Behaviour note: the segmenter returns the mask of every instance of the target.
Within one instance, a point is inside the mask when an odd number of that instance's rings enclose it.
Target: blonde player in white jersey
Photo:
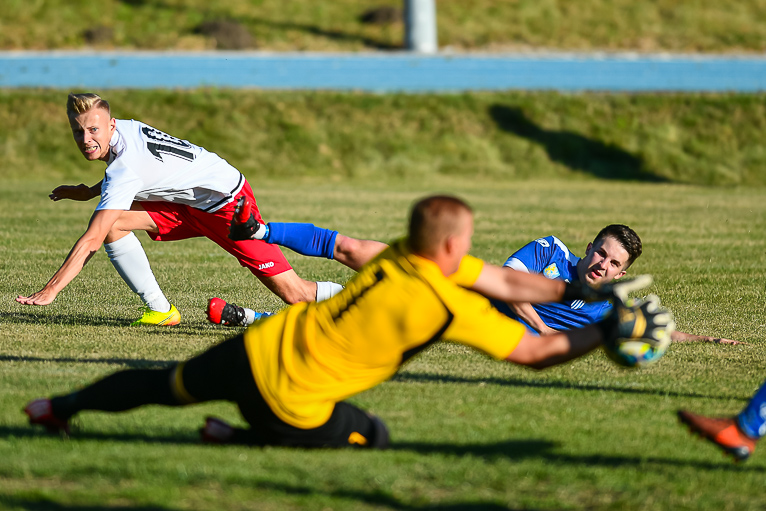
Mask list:
[[[108,256],[122,278],[146,305],[144,315],[132,324],[174,325],[180,323],[180,313],[166,298],[155,278],[140,242],[132,231],[145,230],[153,240],[168,241],[203,236],[208,237],[234,256],[272,291],[289,304],[327,298],[342,289],[338,284],[327,282],[311,282],[299,278],[277,247],[255,240],[235,241],[228,238],[229,227],[238,198],[246,196],[254,203],[253,192],[243,175],[218,155],[135,120],[118,120],[111,117],[109,104],[95,93],[69,94],[67,112],[76,144],[87,160],[107,162],[104,179],[95,185],[59,186],[49,195],[53,201],[67,199],[85,201],[100,195],[100,200],[85,232],[76,243],[60,268],[42,289],[28,296],[17,296],[16,302],[31,305],[48,305],[81,270],[103,243]],[[256,206],[252,212],[261,219]]]

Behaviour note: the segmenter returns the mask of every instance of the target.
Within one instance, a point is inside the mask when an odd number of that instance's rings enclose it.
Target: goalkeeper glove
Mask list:
[[[616,299],[621,302],[626,303],[629,293],[648,287],[652,283],[652,279],[651,275],[641,275],[632,279],[618,280],[595,287],[580,281],[576,281],[571,283],[567,283],[562,301],[578,300],[579,299],[588,302],[602,301]]]
[[[670,342],[670,337],[675,328],[675,324],[672,313],[667,309],[660,307],[659,298],[655,295],[651,295],[634,305],[629,305],[620,300],[616,302],[613,310],[606,318],[595,325],[602,331],[602,343],[613,346],[628,340],[638,340],[655,347],[666,345]]]

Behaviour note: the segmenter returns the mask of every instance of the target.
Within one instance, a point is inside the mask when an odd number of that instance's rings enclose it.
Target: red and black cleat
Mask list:
[[[247,326],[246,314],[244,308],[228,303],[222,299],[215,297],[209,300],[207,311],[208,320],[213,323],[228,326]]]
[[[46,428],[49,433],[56,434],[63,434],[68,436],[70,432],[68,421],[60,419],[53,414],[50,398],[41,398],[32,401],[26,405],[23,411],[28,415],[30,425],[40,425]]]
[[[698,415],[681,409],[678,413],[679,420],[688,427],[690,431],[710,441],[723,450],[725,454],[733,457],[736,462],[746,461],[755,449],[756,440],[746,435],[738,426],[736,419],[732,418],[712,418]]]
[[[233,219],[235,223],[240,224],[244,224],[250,219],[252,206],[251,202],[248,196],[242,195],[238,200]]]
[[[259,239],[256,235],[263,226],[256,219],[252,212],[252,203],[249,197],[243,195],[238,199],[238,203],[235,209],[229,229],[228,237],[232,240],[237,241],[244,241],[248,240]]]
[[[206,420],[205,425],[199,430],[202,443],[223,444],[230,443],[235,433],[235,428],[234,428],[224,421],[215,417],[207,417]]]

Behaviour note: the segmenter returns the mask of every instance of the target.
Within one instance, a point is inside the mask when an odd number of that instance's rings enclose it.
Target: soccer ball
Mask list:
[[[650,295],[646,298],[636,300],[630,299],[621,301],[614,312],[621,328],[625,326],[630,338],[624,337],[603,344],[604,351],[613,361],[622,366],[633,368],[646,366],[655,362],[665,354],[671,342],[671,336],[676,326],[671,312],[659,306],[659,298],[655,295]]]
[[[610,359],[622,366],[632,368],[644,367],[654,363],[664,355],[670,344],[670,336],[668,335],[666,341],[658,346],[653,346],[646,342],[636,339],[626,339],[621,342],[619,341],[612,346],[604,345],[603,347],[605,352]]]

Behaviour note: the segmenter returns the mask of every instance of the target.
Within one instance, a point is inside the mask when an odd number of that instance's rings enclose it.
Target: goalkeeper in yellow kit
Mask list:
[[[233,428],[219,419],[209,418],[201,431],[203,440],[264,445],[386,447],[389,433],[382,421],[343,400],[389,379],[404,362],[443,337],[479,349],[495,358],[539,369],[569,361],[602,345],[625,337],[643,338],[650,342],[659,342],[672,331],[672,318],[667,312],[644,305],[629,307],[617,300],[614,313],[601,322],[580,329],[538,337],[530,335],[524,326],[493,309],[486,297],[507,301],[546,302],[568,299],[602,300],[614,297],[617,288],[631,283],[607,285],[598,289],[520,272],[509,272],[468,255],[473,231],[473,215],[468,205],[456,197],[436,196],[421,200],[413,207],[408,237],[395,243],[362,268],[341,293],[321,303],[299,303],[250,327],[244,334],[228,339],[197,356],[166,369],[136,369],[117,372],[81,390],[49,399],[32,400],[25,409],[31,424],[40,424],[53,431],[68,431],[68,419],[82,410],[121,411],[148,404],[176,406],[213,400],[235,401],[250,429]]]

